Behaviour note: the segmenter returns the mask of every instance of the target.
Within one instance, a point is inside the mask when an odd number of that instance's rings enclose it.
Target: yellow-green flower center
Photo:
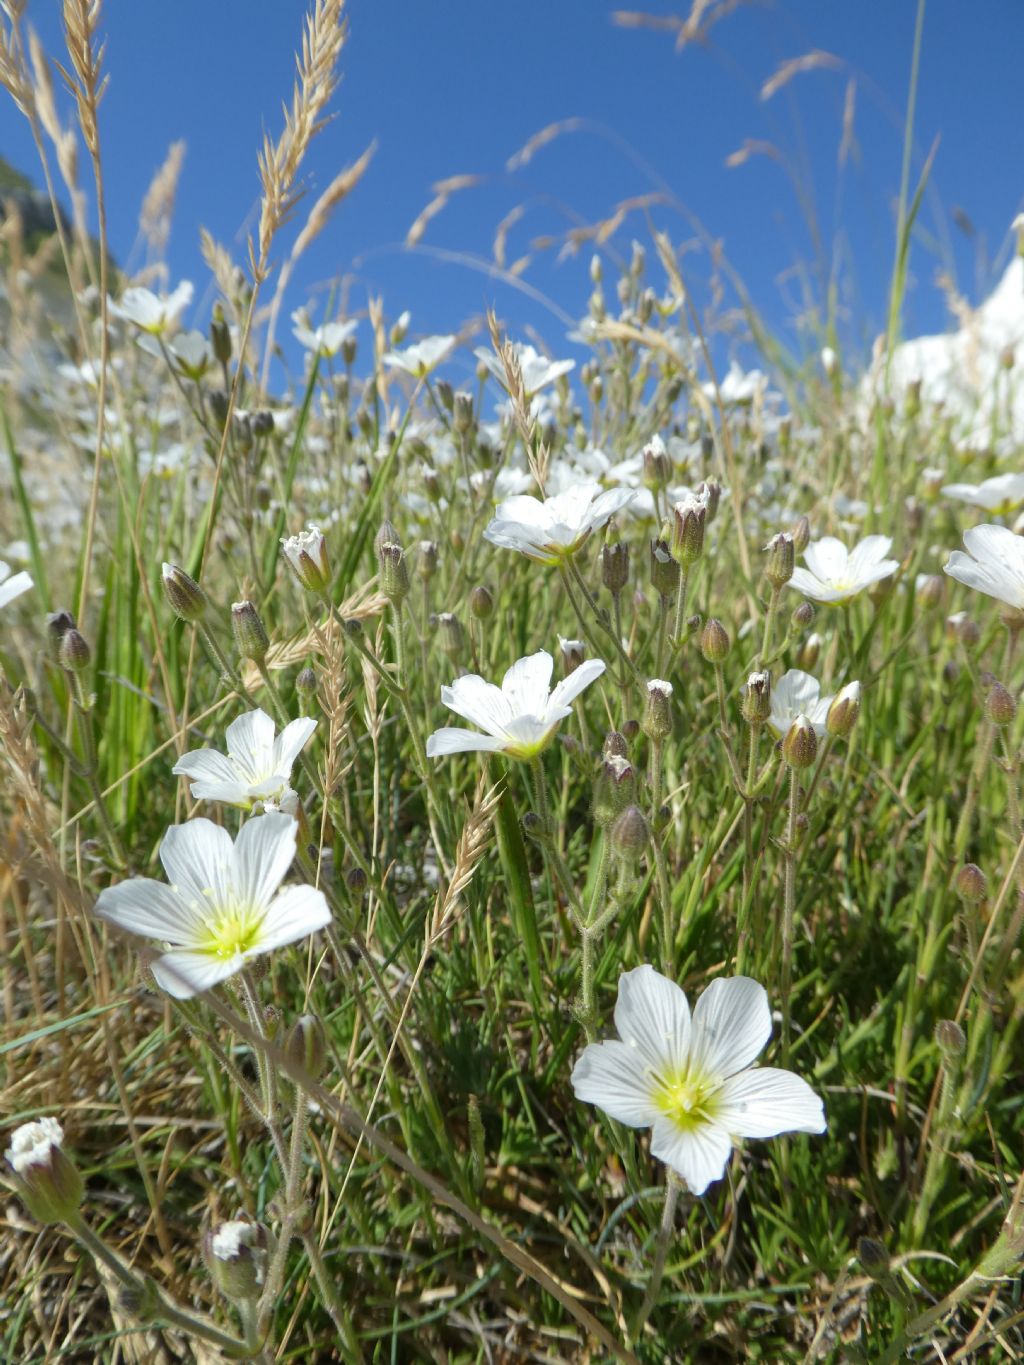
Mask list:
[[[221,958],[230,958],[251,950],[258,941],[263,918],[262,914],[238,902],[218,907],[207,925],[207,938],[200,948],[202,952]]]
[[[688,1068],[664,1073],[654,1076],[655,1086],[654,1101],[658,1108],[679,1128],[685,1131],[691,1131],[713,1120],[715,1115],[715,1094],[717,1084],[714,1078]]]

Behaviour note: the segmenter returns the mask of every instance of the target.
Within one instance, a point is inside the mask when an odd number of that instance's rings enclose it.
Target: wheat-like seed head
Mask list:
[[[186,143],[180,139],[171,143],[166,158],[154,176],[144,197],[140,211],[139,227],[154,255],[161,255],[167,247],[177,188],[186,151]]]
[[[375,138],[357,161],[340,172],[316,201],[292,249],[291,260],[295,261],[326,227],[332,212],[357,185],[366,171],[377,149],[377,142]]]
[[[107,78],[101,75],[105,43],[96,46],[95,40],[99,25],[101,0],[63,0],[63,14],[65,30],[65,41],[71,65],[71,71],[57,64],[71,94],[75,98],[80,126],[87,147],[94,160],[99,156],[98,108],[106,89]]]
[[[480,859],[488,846],[493,815],[502,794],[498,784],[484,792],[481,778],[475,794],[473,807],[460,834],[456,850],[455,864],[446,891],[437,895],[426,934],[426,951],[430,950],[452,925],[460,909],[462,894],[472,879]]]

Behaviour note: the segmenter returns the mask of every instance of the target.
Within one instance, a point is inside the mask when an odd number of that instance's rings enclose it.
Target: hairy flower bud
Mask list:
[[[956,891],[959,898],[967,904],[975,905],[984,902],[987,896],[987,880],[980,867],[973,863],[966,863],[957,874],[955,882]]]
[[[628,756],[628,745],[625,736],[617,731],[609,731],[605,738],[602,751],[605,758],[616,757],[624,758]]]
[[[416,564],[418,576],[425,581],[429,581],[435,574],[438,566],[439,556],[439,548],[437,542],[424,539],[419,542]]]
[[[222,313],[215,310],[210,325],[209,331],[211,347],[218,363],[223,366],[227,366],[230,362],[232,355],[232,341],[230,328]]]
[[[752,726],[762,726],[769,717],[771,706],[771,672],[751,672],[742,693],[741,710],[744,720]]]
[[[636,798],[636,776],[633,767],[624,756],[610,755],[605,758],[594,785],[593,812],[595,823],[602,828],[609,826],[626,807],[632,805]]]
[[[679,563],[674,559],[666,540],[655,539],[651,542],[650,553],[650,577],[652,585],[662,597],[670,597],[677,591],[681,572]]]
[[[381,584],[383,593],[396,607],[409,595],[410,587],[408,568],[405,562],[405,553],[401,545],[391,542],[383,542],[378,547],[378,556],[380,567]]]
[[[480,620],[487,620],[492,616],[494,609],[494,600],[490,591],[484,584],[474,586],[469,595],[469,607],[473,616]]]
[[[663,489],[669,484],[672,474],[671,460],[663,443],[659,438],[645,446],[642,454],[643,466],[643,479],[646,486],[653,490]]]
[[[635,804],[625,808],[616,818],[610,832],[611,846],[615,854],[627,863],[635,863],[647,846],[650,838],[650,829],[642,812]]]
[[[689,496],[674,505],[672,510],[674,520],[673,543],[681,562],[688,567],[697,561],[703,554],[704,536],[709,507],[709,500],[705,486],[705,492]]]
[[[202,618],[208,605],[206,595],[195,580],[179,567],[165,562],[162,566],[162,584],[166,599],[177,616],[185,622],[197,622]]]
[[[231,623],[236,646],[241,657],[260,662],[265,660],[269,647],[269,638],[263,622],[254,604],[247,599],[231,605]]]
[[[76,627],[75,617],[68,610],[60,610],[49,615],[46,619],[46,628],[48,641],[55,658],[59,658],[59,651],[61,642],[65,634]]]
[[[1008,689],[998,682],[994,682],[988,691],[985,701],[984,708],[987,718],[997,727],[1008,727],[1015,718],[1017,706],[1015,699]],[[68,632],[62,645],[62,654],[66,643],[72,632]]]
[[[71,1221],[75,1217],[82,1201],[84,1186],[81,1174],[63,1148],[63,1130],[57,1120],[48,1117],[19,1126],[13,1133],[6,1155],[18,1193],[31,1215],[43,1224]]]
[[[441,647],[445,653],[453,662],[458,663],[462,655],[464,644],[464,633],[461,623],[455,614],[450,612],[441,612],[436,619],[436,624],[439,632]]]
[[[628,581],[629,565],[629,548],[625,542],[615,542],[603,545],[601,553],[601,573],[604,587],[614,594],[620,593]]]
[[[228,1298],[234,1300],[249,1300],[258,1298],[264,1281],[268,1254],[272,1246],[270,1231],[261,1224],[240,1220],[231,1220],[206,1231],[202,1240],[202,1255],[215,1285]]]
[[[793,576],[795,564],[795,544],[793,536],[788,533],[779,533],[763,547],[768,556],[765,567],[765,575],[772,587],[779,590],[787,584]]]
[[[805,551],[810,541],[810,522],[806,515],[800,517],[790,532],[793,542],[795,554],[800,555]]]
[[[328,1052],[326,1031],[319,1017],[312,1014],[304,1014],[297,1019],[288,1031],[283,1044],[284,1054],[292,1065],[302,1069],[314,1081],[319,1080],[325,1070]]]
[[[88,644],[84,637],[74,626],[64,632],[60,640],[58,655],[60,665],[70,673],[80,673],[88,668],[91,658],[91,652]]]
[[[700,647],[705,660],[713,664],[720,664],[727,658],[730,648],[730,637],[723,624],[715,618],[710,618],[705,625],[701,636]]]
[[[963,1055],[966,1049],[967,1041],[964,1031],[954,1020],[944,1019],[937,1022],[934,1032],[935,1041],[942,1055],[944,1063],[948,1066],[952,1064]]]
[[[861,702],[861,687],[859,682],[855,681],[844,686],[832,701],[827,717],[826,726],[828,733],[835,737],[846,738],[851,733],[859,717]]]
[[[643,729],[650,739],[663,740],[672,732],[672,716],[671,701],[673,689],[669,682],[653,678],[647,684],[647,703],[643,723]]]
[[[790,767],[799,770],[807,769],[814,764],[817,754],[817,738],[813,725],[806,716],[800,714],[790,727],[783,741],[782,748],[783,758]]]
[[[812,633],[802,644],[797,656],[797,665],[802,671],[809,672],[813,670],[819,659],[822,643],[822,637],[816,633]]]
[[[282,551],[287,561],[304,588],[315,593],[325,592],[329,586],[331,574],[325,539],[317,525],[310,523],[307,530],[297,535],[281,539]]]
[[[565,675],[570,674],[584,662],[585,654],[585,641],[559,637],[559,642],[562,658],[563,667]]]

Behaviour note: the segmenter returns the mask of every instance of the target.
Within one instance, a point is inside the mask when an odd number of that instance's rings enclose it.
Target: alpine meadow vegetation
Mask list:
[[[889,332],[862,374],[826,325],[802,360],[776,346],[740,288],[753,370],[735,363],[720,314],[697,305],[689,279],[709,263],[656,227],[623,252],[619,220],[576,229],[566,244],[591,264],[568,357],[511,336],[497,313],[428,337],[378,297],[302,307],[287,294],[295,262],[359,187],[372,147],[308,205],[302,167],[312,138],[345,139],[334,111],[348,31],[342,0],[310,0],[282,125],[252,152],[262,199],[241,258],[204,233],[208,282],[171,281],[162,259],[183,152],[173,149],[144,201],[149,265],[128,278],[110,257],[104,201],[104,17],[99,0],[63,0],[67,51],[46,54],[19,0],[0,0],[0,81],[35,136],[56,230],[31,239],[11,206],[0,239],[0,811],[1,1176],[0,1361],[390,1362],[1011,1361],[1024,1357],[1019,1275],[1024,1254],[1024,825],[1018,697],[1024,673],[1024,361],[982,307],[941,345],[899,344],[899,312],[916,201],[903,186]],[[959,337],[970,330],[992,369],[965,387]],[[280,365],[284,316],[299,369]],[[1011,281],[1024,294],[1024,223]],[[64,278],[64,312],[49,305],[55,271]]]

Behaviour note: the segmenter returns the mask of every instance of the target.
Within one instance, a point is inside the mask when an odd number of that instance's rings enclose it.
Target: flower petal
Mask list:
[[[243,826],[234,844],[234,889],[245,907],[255,909],[267,906],[294,860],[297,841],[297,822],[290,815],[275,812],[247,821]]]
[[[332,917],[324,893],[308,885],[298,885],[285,889],[272,900],[263,919],[258,944],[246,956],[268,951],[306,937],[329,924]]]
[[[553,658],[547,651],[543,650],[520,659],[507,670],[502,681],[501,690],[508,703],[511,718],[526,715],[542,716],[547,705],[553,668]]]
[[[261,709],[255,709],[240,716],[227,727],[225,737],[228,753],[233,761],[249,775],[256,776],[264,772],[269,762],[274,743],[275,727],[273,719]]]
[[[690,1192],[696,1196],[702,1195],[710,1184],[724,1175],[733,1144],[726,1129],[714,1122],[707,1122],[686,1130],[679,1128],[667,1116],[659,1115],[653,1127],[651,1143],[651,1154],[668,1165],[683,1178]]]
[[[582,691],[605,672],[606,666],[603,660],[591,659],[583,662],[566,677],[559,682],[552,691],[548,704],[548,708],[560,708],[566,706],[577,698]]]
[[[690,1049],[691,1025],[689,1005],[682,989],[647,963],[620,976],[617,1001],[614,1014],[616,1028],[623,1042],[638,1051],[644,1065],[656,1071],[685,1066]]]
[[[729,1132],[739,1137],[766,1138],[793,1131],[820,1133],[826,1130],[823,1102],[803,1079],[789,1071],[775,1068],[751,1068],[728,1078],[715,1096],[715,1120]]]
[[[835,537],[825,536],[821,540],[808,544],[804,553],[804,560],[807,567],[818,580],[827,584],[847,576],[848,566],[848,552],[846,546]]]
[[[458,752],[499,752],[506,748],[508,743],[507,738],[487,735],[460,727],[451,726],[437,730],[428,737],[426,744],[426,753],[428,757],[437,757]]]
[[[219,782],[240,785],[240,775],[237,768],[228,757],[213,749],[204,748],[187,753],[181,757],[171,770],[174,775],[183,775],[191,779],[209,782]]]
[[[717,978],[705,989],[696,1004],[693,1015],[693,1065],[714,1076],[728,1077],[748,1067],[764,1048],[771,1034],[771,1014],[765,988],[751,978],[739,976],[730,978]]]
[[[133,878],[105,889],[100,893],[95,906],[96,915],[124,930],[177,945],[193,944],[203,933],[205,923],[186,900],[167,884],[148,878]]]
[[[205,952],[173,951],[162,956],[151,964],[151,970],[159,987],[176,999],[186,999],[209,989],[239,971],[245,963],[242,955],[237,953],[229,957],[221,957]]]
[[[20,571],[0,584],[0,609],[10,602],[29,590],[33,587],[33,581],[29,573],[25,571]]]
[[[441,701],[446,707],[492,735],[502,735],[504,726],[512,715],[508,700],[501,689],[477,675],[472,674],[459,677],[451,686],[441,686]]]
[[[316,728],[317,722],[313,717],[303,717],[290,722],[273,742],[273,768],[275,773],[287,777],[299,755],[305,747]]]
[[[588,1045],[575,1064],[570,1080],[577,1099],[594,1104],[615,1119],[631,1127],[645,1127],[653,1125],[660,1113],[652,1097],[653,1089],[648,1071],[636,1049],[616,1039]]]
[[[227,831],[205,818],[195,818],[183,824],[169,827],[161,844],[159,857],[169,880],[186,899],[205,903],[210,891],[214,892],[219,900],[227,886],[232,863],[232,840]]]

